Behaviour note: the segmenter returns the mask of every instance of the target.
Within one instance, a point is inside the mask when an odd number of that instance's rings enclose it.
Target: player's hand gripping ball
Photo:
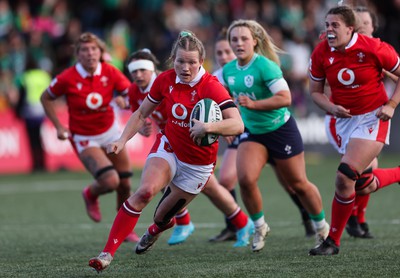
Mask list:
[[[223,117],[222,116],[222,112],[219,106],[216,102],[209,98],[205,98],[197,102],[192,111],[190,117],[190,127],[194,126],[193,125],[192,119],[196,119],[200,121],[205,123],[222,121]],[[207,133],[201,140],[200,146],[208,146],[216,142],[219,136],[214,134]]]

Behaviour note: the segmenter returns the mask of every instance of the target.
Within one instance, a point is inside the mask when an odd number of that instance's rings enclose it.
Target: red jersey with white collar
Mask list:
[[[114,113],[113,109],[110,105],[114,91],[126,95],[130,82],[118,69],[111,65],[106,63],[100,63],[93,75],[89,75],[79,63],[74,66],[70,67],[54,78],[47,90],[53,97],[57,97],[65,95],[69,114],[69,129],[73,134],[88,135],[98,135],[108,130],[112,125],[114,121]]]
[[[189,128],[190,115],[194,106],[200,99],[209,98],[213,99],[220,107],[227,104],[233,103],[227,91],[220,83],[217,78],[206,72],[201,76],[199,81],[195,84],[190,84],[177,83],[177,78],[174,68],[159,75],[156,79],[148,95],[149,100],[154,103],[164,102],[167,114],[167,121],[164,133],[168,139],[170,144],[178,159],[186,163],[197,165],[207,165],[216,162],[218,147],[217,142],[209,146],[197,146],[190,137]]]
[[[134,83],[133,82],[129,88],[128,94],[131,110],[132,112],[136,111],[139,107],[148,93],[148,91],[143,91]],[[165,102],[162,102],[152,113],[150,116],[152,120],[156,123],[159,129],[162,130],[165,128],[167,117],[165,106]]]
[[[372,111],[386,103],[388,99],[382,80],[382,69],[392,72],[396,70],[400,64],[399,56],[392,46],[375,38],[368,37],[361,34],[355,33],[344,52],[337,51],[329,46],[327,40],[320,42],[312,53],[310,63],[310,77],[316,81],[321,81],[327,79],[332,91],[331,101],[348,109],[352,115],[364,114],[368,112]]]

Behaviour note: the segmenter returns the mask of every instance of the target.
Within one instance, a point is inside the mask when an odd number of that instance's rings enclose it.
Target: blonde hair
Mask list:
[[[183,50],[190,51],[198,51],[200,60],[205,60],[206,56],[206,53],[205,48],[202,42],[198,39],[194,33],[188,30],[183,30],[185,31],[181,31],[177,39],[174,43],[171,52],[169,59],[168,59],[171,64],[174,60],[175,59],[178,48],[185,49]]]
[[[261,25],[257,22],[253,20],[248,20],[240,19],[232,22],[228,29],[228,40],[230,43],[232,29],[238,27],[245,27],[249,29],[253,38],[256,39],[257,43],[254,49],[255,52],[264,56],[273,61],[280,66],[280,61],[278,53],[283,53],[285,52],[274,44],[271,37]]]
[[[99,48],[101,52],[101,56],[100,61],[103,62],[104,60],[103,55],[105,54],[106,50],[106,45],[99,37],[94,34],[89,32],[85,32],[80,35],[74,46],[76,55],[78,53],[82,44],[85,43],[94,42]]]

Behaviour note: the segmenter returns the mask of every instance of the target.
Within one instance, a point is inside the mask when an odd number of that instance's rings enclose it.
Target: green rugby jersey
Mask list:
[[[246,66],[239,66],[236,59],[226,64],[223,68],[223,77],[226,85],[228,86],[230,93],[234,98],[236,103],[237,97],[244,94],[253,100],[260,100],[272,97],[273,95],[269,88],[274,82],[282,77],[282,72],[280,68],[276,63],[261,55],[255,53],[251,61]],[[274,131],[283,125],[290,117],[290,111],[285,107],[270,111],[254,110],[248,109],[239,105],[240,112],[246,128],[253,134],[262,134]]]

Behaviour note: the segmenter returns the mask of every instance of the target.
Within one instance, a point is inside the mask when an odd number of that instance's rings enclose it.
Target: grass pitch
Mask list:
[[[184,244],[176,246],[168,246],[167,242],[171,231],[166,231],[148,254],[139,256],[134,253],[134,243],[123,243],[114,258],[112,265],[100,275],[104,277],[295,277],[400,277],[399,257],[400,253],[400,205],[398,201],[400,194],[400,185],[393,185],[372,195],[366,216],[375,239],[353,239],[344,233],[339,255],[331,257],[308,257],[308,251],[314,244],[314,239],[305,238],[299,212],[277,181],[270,168],[266,166],[259,183],[263,194],[266,219],[272,230],[266,241],[266,248],[258,253],[252,253],[250,248],[232,248],[233,242],[209,243],[208,239],[218,233],[224,226],[223,216],[209,201],[203,194],[193,201],[189,208],[196,230]],[[87,217],[80,191],[91,181],[91,177],[85,173],[61,172],[25,175],[0,176],[0,277],[96,277],[97,273],[90,270],[87,265],[89,258],[98,254],[103,247],[116,212],[115,203],[115,194],[109,194],[100,198],[103,219],[101,223],[94,223]],[[319,187],[322,196],[327,217],[330,221],[330,210],[334,189],[334,177],[339,158],[326,158],[308,155],[306,160],[309,179]],[[145,209],[135,229],[140,236],[151,222],[154,209],[161,195],[159,195],[150,206]],[[380,167],[395,167],[399,160],[395,156],[385,155],[380,158]],[[133,180],[133,188],[138,185],[141,170],[136,170]]]

